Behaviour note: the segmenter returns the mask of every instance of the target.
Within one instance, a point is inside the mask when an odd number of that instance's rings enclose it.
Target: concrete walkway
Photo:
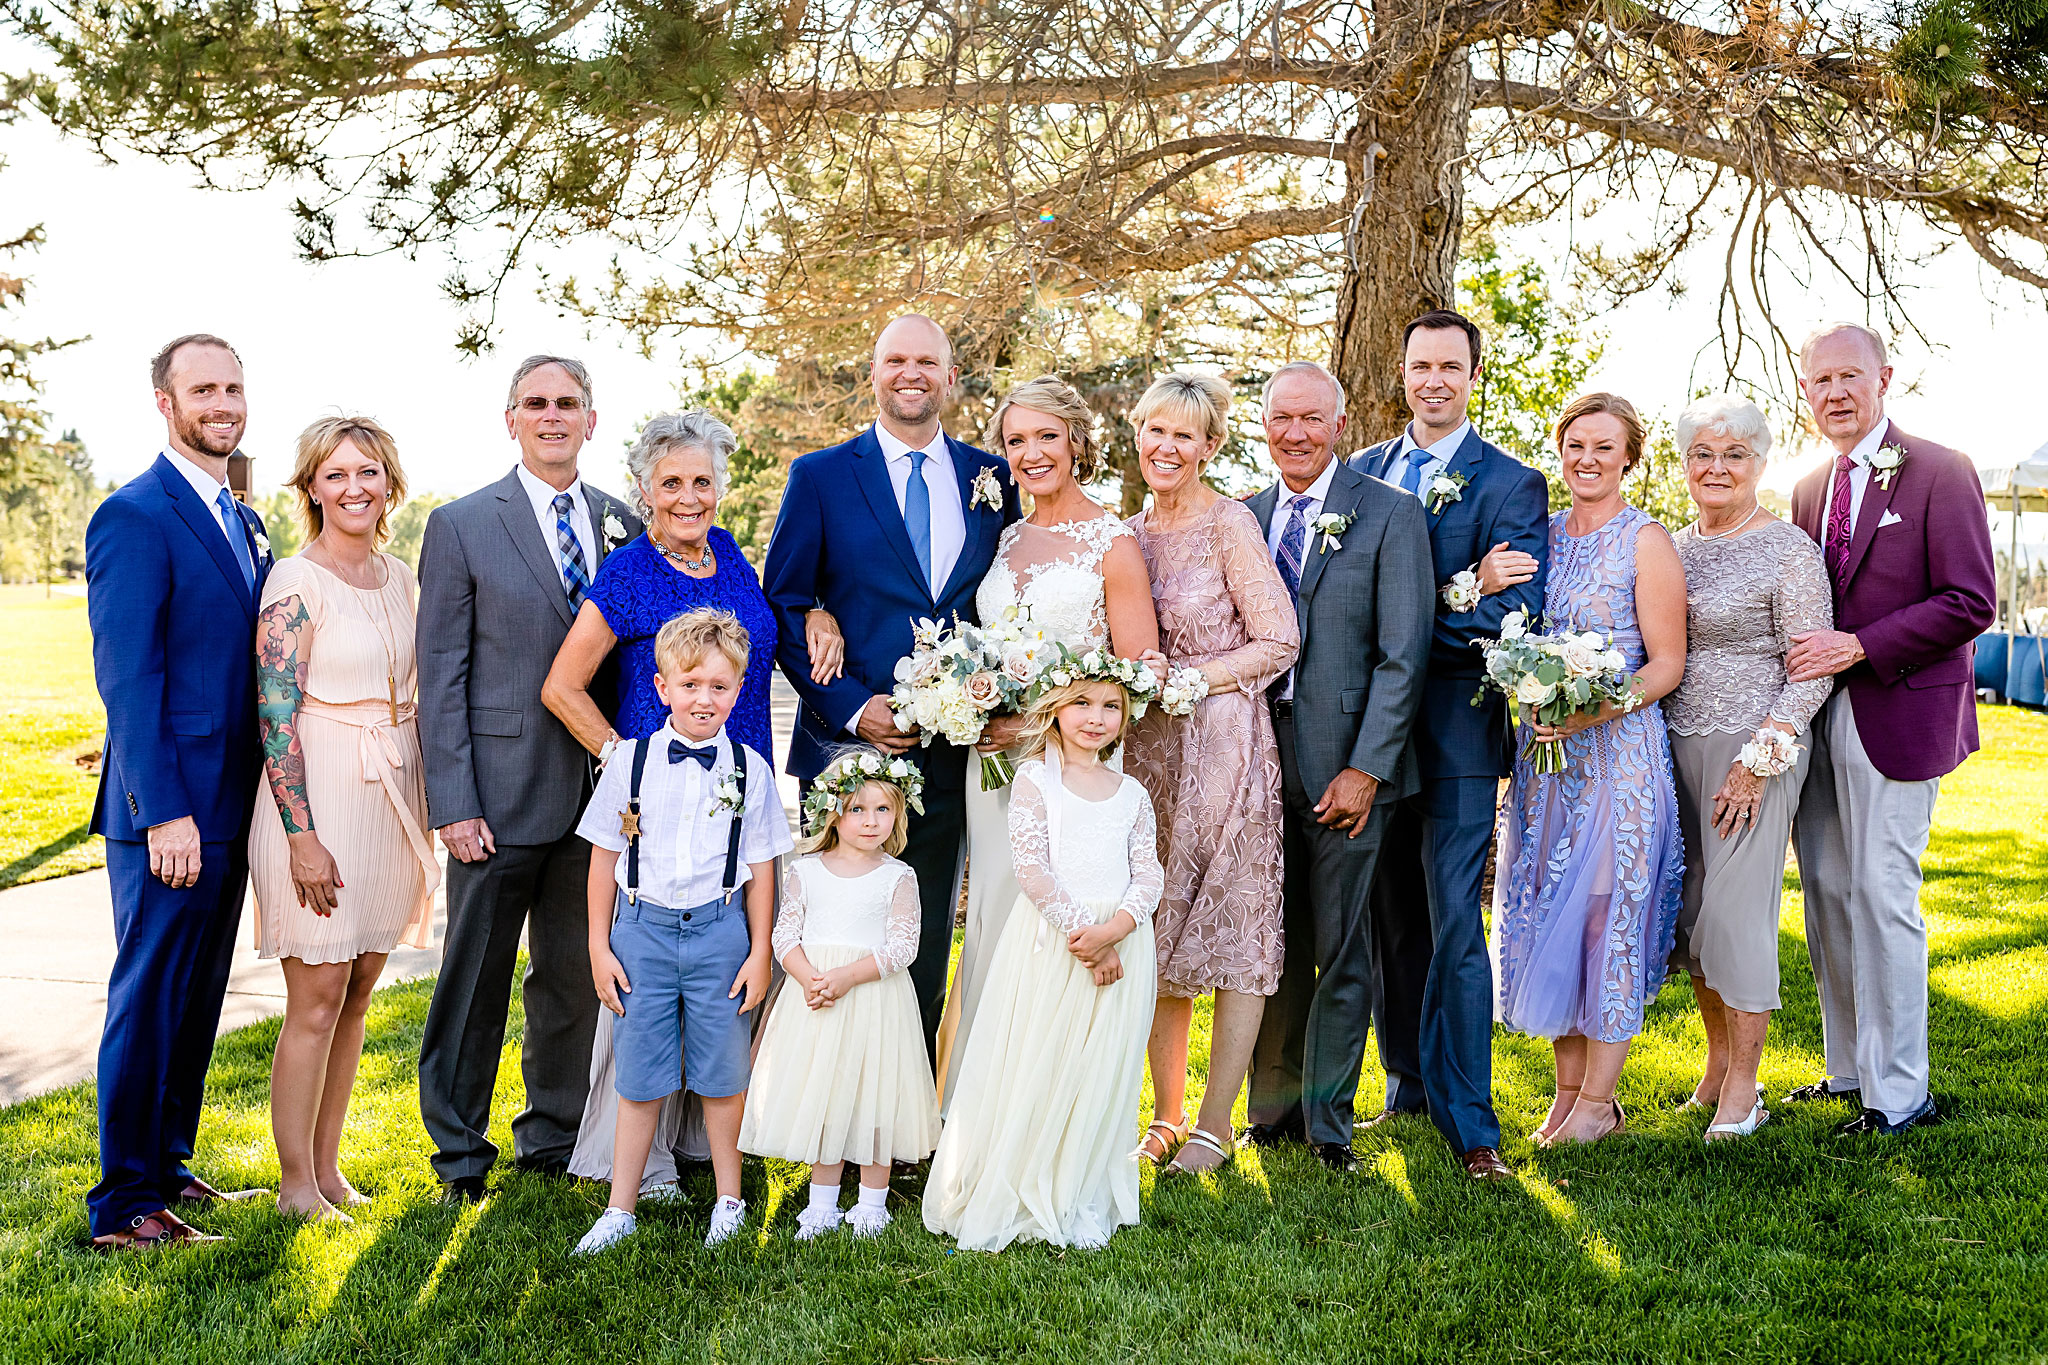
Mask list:
[[[104,868],[0,892],[0,1046],[0,1106],[87,1078],[94,1073],[115,946],[108,878]],[[285,989],[280,965],[255,955],[252,902],[246,906],[221,1022],[222,1033],[283,1011]],[[400,949],[390,957],[383,980],[394,981],[437,971],[445,932],[445,902],[437,894],[432,945],[426,950]],[[797,702],[778,672],[771,712],[777,753],[786,754]],[[796,816],[795,781],[783,774],[780,785],[785,808]]]

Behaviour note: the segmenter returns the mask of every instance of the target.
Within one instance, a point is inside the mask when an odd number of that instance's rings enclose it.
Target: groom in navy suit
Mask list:
[[[888,702],[897,662],[912,652],[912,626],[918,618],[974,620],[976,587],[991,565],[1002,529],[1022,514],[1006,462],[945,435],[939,417],[959,377],[947,336],[930,318],[907,314],[892,321],[875,341],[871,377],[879,420],[848,442],[802,456],[793,463],[764,566],[764,590],[778,613],[778,664],[803,701],[786,768],[806,784],[827,766],[833,746],[857,740],[918,760],[925,776],[924,813],[911,818],[904,859],[917,873],[922,906],[920,946],[910,971],[930,1052],[942,1014],[964,835],[968,751],[935,736],[928,748],[897,729]],[[814,681],[804,617],[815,606],[834,615],[846,640],[843,674],[828,683]]]
[[[1481,335],[1473,322],[1441,309],[1411,321],[1404,335],[1404,385],[1413,419],[1401,437],[1366,450],[1354,459],[1355,468],[1403,488],[1424,501],[1438,593],[1430,656],[1416,735],[1422,789],[1393,811],[1373,893],[1376,934],[1374,1016],[1388,1087],[1385,1109],[1369,1125],[1401,1113],[1427,1112],[1476,1180],[1509,1176],[1499,1156],[1500,1128],[1491,1103],[1492,979],[1480,906],[1483,870],[1494,829],[1498,780],[1511,770],[1513,750],[1504,698],[1489,688],[1475,705],[1484,665],[1474,640],[1498,634],[1502,619],[1517,608],[1542,613],[1548,538],[1548,497],[1545,477],[1480,437],[1466,415],[1470,392],[1481,366]],[[1497,546],[1531,557],[1533,572],[1461,611],[1444,600],[1443,588]]]
[[[94,1245],[104,1250],[212,1240],[181,1219],[173,1206],[230,1198],[191,1171],[204,1088],[244,899],[247,872],[246,843],[262,765],[256,714],[254,631],[258,599],[272,562],[261,518],[228,493],[225,470],[247,423],[243,376],[236,353],[217,337],[197,333],[171,342],[154,359],[151,378],[169,442],[151,468],[108,497],[90,520],[86,543],[89,616],[96,681],[108,716],[103,772],[91,828],[105,836],[117,945],[98,1066],[98,1110],[103,1178],[87,1197]]]

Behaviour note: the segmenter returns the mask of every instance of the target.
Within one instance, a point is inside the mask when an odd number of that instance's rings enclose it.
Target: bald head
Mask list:
[[[908,313],[891,321],[877,337],[870,376],[880,421],[893,434],[915,448],[923,448],[937,432],[940,416],[958,378],[950,343],[944,331],[930,317]]]
[[[1824,349],[1833,354],[1840,354],[1846,349],[1860,349],[1870,361],[1873,370],[1888,367],[1887,347],[1882,337],[1871,328],[1851,322],[1838,322],[1825,325],[1811,333],[1802,344],[1799,352],[1802,370],[1810,364],[1817,349]]]
[[[937,322],[925,315],[912,313],[900,315],[887,324],[877,336],[873,354],[874,362],[879,363],[890,351],[934,352],[948,368],[952,366],[952,350],[949,338]]]

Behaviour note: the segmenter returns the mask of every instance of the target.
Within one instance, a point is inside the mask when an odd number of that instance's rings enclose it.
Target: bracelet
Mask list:
[[[1737,762],[1753,775],[1766,780],[1783,774],[1795,767],[1800,749],[1791,735],[1774,727],[1765,726],[1738,752]]]
[[[598,757],[598,766],[600,773],[609,762],[615,750],[624,742],[617,734],[613,733],[602,745]]]
[[[1475,610],[1482,597],[1475,565],[1453,575],[1440,594],[1446,606],[1451,612],[1462,614]]]

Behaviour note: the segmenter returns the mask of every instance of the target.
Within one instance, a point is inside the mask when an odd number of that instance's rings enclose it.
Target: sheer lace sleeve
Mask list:
[[[1126,777],[1124,781],[1137,791],[1137,809],[1133,817],[1128,836],[1130,884],[1118,907],[1129,913],[1137,925],[1142,925],[1152,918],[1163,894],[1164,874],[1157,852],[1156,814],[1148,792],[1134,778]]]
[[[1213,543],[1228,592],[1242,622],[1247,639],[1244,645],[1214,658],[1245,693],[1256,695],[1293,665],[1299,652],[1299,625],[1295,605],[1268,552],[1254,516],[1245,508],[1241,515],[1232,515],[1233,505],[1224,507],[1217,518]]]
[[[1021,891],[1047,921],[1065,933],[1094,923],[1094,917],[1058,884],[1051,865],[1050,837],[1042,787],[1043,765],[1034,761],[1020,768],[1013,787],[1008,815],[1015,876]]]
[[[921,905],[915,871],[904,865],[892,890],[883,943],[873,953],[881,977],[885,978],[908,967],[916,956],[920,939]]]
[[[786,869],[783,879],[781,904],[771,933],[771,946],[778,963],[793,950],[801,946],[807,913],[807,906],[803,890],[804,882],[797,865],[793,864]]]
[[[1792,635],[1809,631],[1834,629],[1832,591],[1820,551],[1802,534],[1786,537],[1787,549],[1781,558],[1772,603],[1772,617],[1781,656],[1790,652]],[[1799,683],[1786,682],[1770,706],[1769,716],[1803,730],[1833,690],[1834,678],[1823,677]]]

